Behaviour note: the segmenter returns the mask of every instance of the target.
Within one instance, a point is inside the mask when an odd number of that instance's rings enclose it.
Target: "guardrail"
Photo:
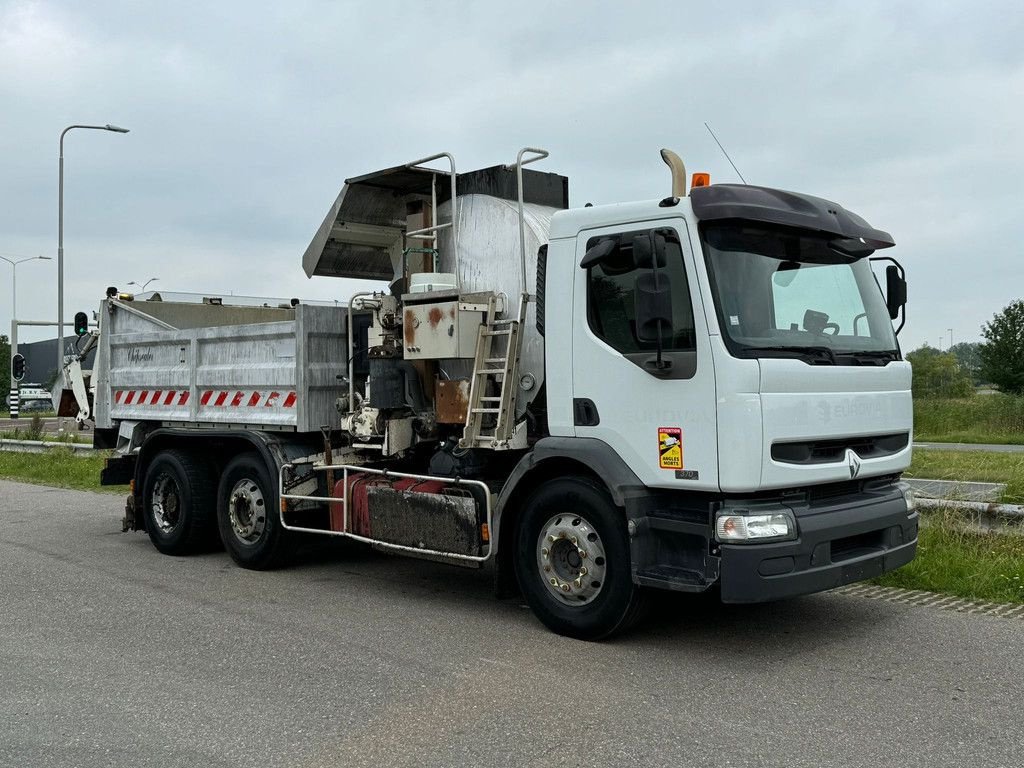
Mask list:
[[[74,453],[91,454],[96,450],[90,444],[55,441],[41,441],[0,438],[0,451],[8,451],[30,453],[45,453],[50,450],[58,448],[70,448]]]

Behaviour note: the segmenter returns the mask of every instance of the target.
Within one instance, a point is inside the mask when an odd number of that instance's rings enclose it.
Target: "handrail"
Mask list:
[[[435,233],[441,229],[451,227],[453,240],[453,253],[456,277],[461,283],[461,273],[459,267],[458,229],[457,180],[456,168],[454,156],[446,151],[405,164],[405,167],[410,169],[431,170],[435,175],[432,181],[432,209],[431,214],[435,222],[437,217],[436,186],[436,175],[439,171],[420,167],[425,163],[444,158],[449,161],[450,169],[451,219],[451,223],[441,224],[436,223],[432,226],[406,233],[406,237],[413,237],[419,239],[431,239],[422,236],[431,232]],[[436,235],[432,239],[436,240]]]
[[[284,482],[284,470],[294,468],[295,464],[284,464],[279,471],[280,522],[285,530],[342,537],[398,551],[483,563],[491,557],[494,551],[494,545],[489,533],[493,530],[491,494],[490,488],[481,481],[456,477],[452,478],[405,473],[350,465],[314,465],[314,471],[332,471],[341,470],[343,474],[342,483],[346,493],[341,498],[313,496],[285,493]],[[363,536],[348,531],[348,502],[349,492],[348,477],[350,472],[382,475],[385,479],[400,478],[430,481],[440,481],[457,487],[471,485],[481,488],[484,492],[486,511],[487,549],[486,554],[477,556],[403,545]],[[310,501],[333,504],[338,503],[342,504],[343,515],[341,531],[318,529],[289,525],[285,519],[285,501]]]
[[[543,159],[549,156],[549,151],[530,147],[524,147],[518,152],[515,164],[509,164],[504,167],[509,170],[515,168],[517,173],[518,205],[520,232],[522,287],[522,294],[528,297],[530,293],[527,283],[524,203],[523,180],[522,170],[523,166]],[[526,153],[536,155],[524,161],[523,158]]]
[[[357,299],[361,299],[365,297],[372,297],[375,293],[362,291],[353,294],[349,301],[347,309],[347,346],[348,364],[347,368],[349,396],[348,399],[348,413],[353,415],[356,411],[354,400],[354,371],[353,306]],[[360,311],[364,308],[363,302],[360,302]]]

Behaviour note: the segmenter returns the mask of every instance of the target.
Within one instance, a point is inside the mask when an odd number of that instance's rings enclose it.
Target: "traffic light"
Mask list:
[[[24,356],[20,354],[15,354],[12,358],[12,376],[15,381],[20,381],[24,378],[26,370],[26,362]]]
[[[74,321],[74,331],[77,336],[81,337],[86,335],[89,333],[88,324],[88,315],[84,312],[79,312],[75,314]]]

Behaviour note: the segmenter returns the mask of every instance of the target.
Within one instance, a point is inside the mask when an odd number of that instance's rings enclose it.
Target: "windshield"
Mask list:
[[[702,225],[701,232],[719,319],[727,345],[735,356],[789,356],[814,358],[826,362],[846,362],[841,355],[886,360],[899,358],[898,346],[884,301],[867,259],[847,256],[829,247],[829,237],[799,230],[738,223]]]

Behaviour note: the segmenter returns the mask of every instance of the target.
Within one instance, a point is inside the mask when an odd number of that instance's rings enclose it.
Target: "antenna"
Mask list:
[[[716,143],[727,159],[734,170],[740,178],[744,185],[748,184],[745,179],[738,169],[717,137],[706,121],[703,123]]]

